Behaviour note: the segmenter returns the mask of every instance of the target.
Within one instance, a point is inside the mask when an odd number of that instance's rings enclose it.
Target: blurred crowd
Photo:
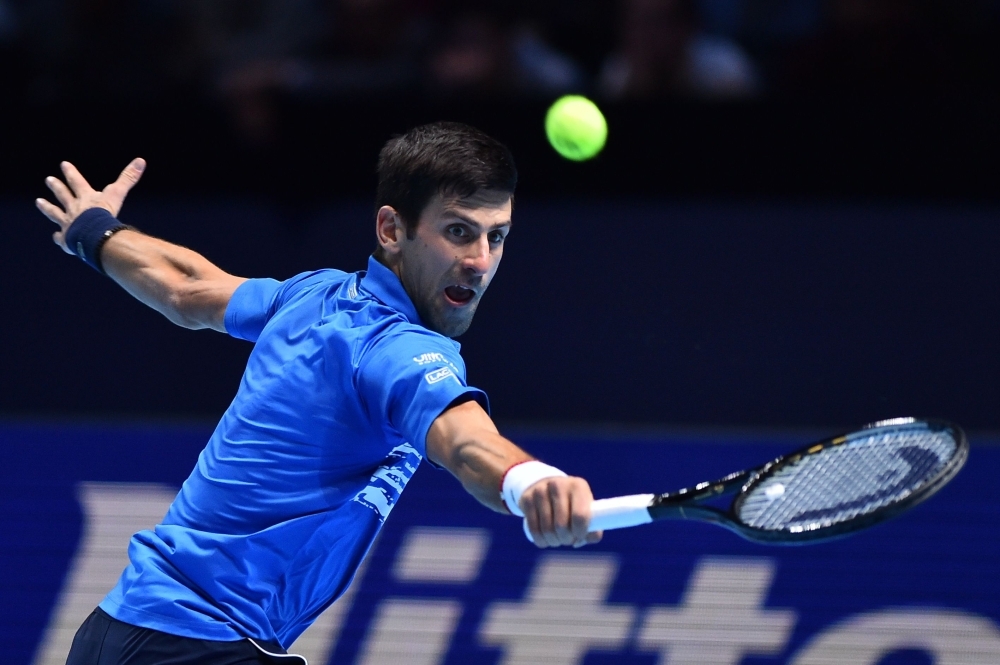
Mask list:
[[[369,99],[378,104],[393,104],[404,98],[551,98],[564,92],[580,92],[608,102],[670,97],[723,100],[787,95],[989,88],[997,82],[1000,0],[499,0],[0,0],[0,72],[8,98],[41,105],[132,100],[154,103],[196,98],[226,105],[249,136],[267,134],[275,98]]]

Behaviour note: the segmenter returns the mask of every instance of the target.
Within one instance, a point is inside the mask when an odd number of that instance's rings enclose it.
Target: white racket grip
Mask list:
[[[592,503],[592,515],[589,529],[591,532],[631,527],[652,522],[648,508],[655,496],[654,494],[640,494],[597,500]],[[524,533],[530,542],[534,542],[529,530],[527,519],[523,519],[523,526]]]
[[[591,532],[631,527],[652,522],[648,509],[655,496],[654,494],[640,494],[597,500],[592,503],[592,515],[589,529]]]

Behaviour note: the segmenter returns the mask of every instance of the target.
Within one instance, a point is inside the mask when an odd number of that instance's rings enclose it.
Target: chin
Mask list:
[[[454,338],[463,334],[470,328],[479,303],[479,298],[476,299],[462,307],[455,307],[440,301],[424,302],[417,306],[417,310],[424,325],[428,329],[450,338]]]
[[[435,331],[450,338],[458,337],[466,332],[471,326],[475,310],[474,306],[467,312],[461,312],[462,316],[442,317],[433,317],[430,328]]]
[[[440,326],[435,326],[432,330],[450,338],[454,338],[463,335],[471,326],[471,317],[467,320],[457,321],[452,321]]]

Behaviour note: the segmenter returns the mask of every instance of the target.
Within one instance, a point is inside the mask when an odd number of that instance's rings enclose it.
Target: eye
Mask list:
[[[503,233],[499,231],[495,231],[490,233],[488,237],[490,244],[499,244],[501,243],[506,239]]]
[[[466,238],[470,235],[467,230],[464,226],[458,225],[453,225],[446,228],[446,233],[456,238]]]

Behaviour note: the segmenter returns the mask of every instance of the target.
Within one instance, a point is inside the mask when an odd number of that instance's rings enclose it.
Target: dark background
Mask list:
[[[147,232],[190,246],[236,274],[284,277],[319,266],[361,270],[374,243],[371,211],[376,153],[386,139],[422,122],[449,118],[475,124],[510,145],[521,173],[512,234],[503,266],[462,346],[471,382],[488,390],[500,422],[732,426],[853,426],[882,417],[917,415],[948,417],[970,428],[1000,428],[1000,281],[997,172],[1000,15],[997,2],[769,1],[516,3],[370,2],[123,3],[110,0],[1,1],[0,6],[0,221],[5,234],[0,247],[0,414],[9,417],[217,417],[234,394],[249,346],[212,333],[178,330],[50,243],[51,226],[31,206],[62,158],[74,161],[94,184],[109,182],[132,156],[142,155],[151,165],[121,216]],[[564,92],[588,93],[605,111],[610,127],[608,146],[593,162],[565,162],[547,145],[541,122],[547,105]],[[723,69],[692,65],[707,51]]]

